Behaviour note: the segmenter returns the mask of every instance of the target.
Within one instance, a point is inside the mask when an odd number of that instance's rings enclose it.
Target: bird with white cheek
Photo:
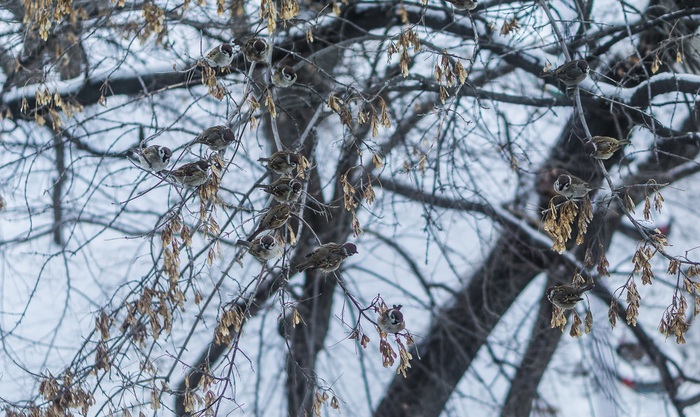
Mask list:
[[[377,323],[380,329],[384,332],[388,334],[390,333],[394,334],[400,332],[405,328],[405,324],[404,320],[403,315],[400,310],[402,307],[402,305],[394,305],[393,308],[387,310],[378,317]]]

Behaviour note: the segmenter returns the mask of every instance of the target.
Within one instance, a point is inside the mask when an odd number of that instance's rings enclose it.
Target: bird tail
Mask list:
[[[268,162],[269,160],[269,158],[259,158],[258,161],[261,162]]]
[[[248,247],[250,246],[250,242],[243,240],[238,240],[236,243],[236,245],[241,246]]]
[[[544,71],[542,72],[541,72],[537,75],[541,78],[544,78],[552,76],[555,73],[552,71]]]
[[[621,139],[623,140],[619,140],[619,144],[622,145],[630,144],[631,142],[630,140],[626,139]]]
[[[582,293],[592,290],[595,286],[595,284],[591,284],[585,287],[581,288]]]
[[[312,267],[313,266],[312,262],[308,261],[297,265],[297,267],[296,267],[298,272],[302,272]]]

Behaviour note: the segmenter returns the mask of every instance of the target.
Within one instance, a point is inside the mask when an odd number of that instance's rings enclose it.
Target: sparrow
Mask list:
[[[392,309],[387,310],[378,317],[377,323],[379,327],[383,332],[388,333],[397,333],[401,331],[405,328],[405,323],[403,317],[403,315],[400,311],[403,305],[394,305]]]
[[[542,78],[554,76],[568,86],[573,86],[579,84],[587,77],[589,70],[589,66],[586,60],[574,60],[566,63],[553,71],[546,72],[542,72],[538,75]]]
[[[319,269],[325,273],[329,273],[338,269],[343,260],[357,252],[356,246],[352,243],[346,243],[342,245],[330,242],[323,245],[305,256],[310,259],[296,266],[299,273],[309,269]]]
[[[275,86],[283,88],[289,87],[295,83],[297,79],[297,75],[294,70],[291,66],[279,66],[275,71],[272,77],[272,81]]]
[[[221,68],[229,66],[231,64],[234,55],[232,46],[228,43],[223,43],[216,47],[209,52],[205,58],[205,60],[210,67],[214,68],[219,67]]]
[[[618,140],[611,137],[601,136],[594,136],[592,139],[584,144],[584,151],[589,155],[597,159],[607,160],[619,149],[624,145],[629,144],[630,140]]]
[[[575,176],[567,174],[563,174],[558,177],[553,186],[554,191],[558,194],[568,198],[581,198],[587,195],[589,191],[599,188],[590,187],[588,183]]]
[[[209,178],[208,172],[209,162],[205,160],[201,160],[194,163],[188,163],[170,172],[170,173],[178,182],[187,187],[197,187],[206,183]]]
[[[242,240],[237,241],[236,245],[247,247],[249,253],[262,263],[265,264],[267,260],[275,259],[278,255],[277,245],[274,237],[270,235],[266,235],[257,238],[250,242]]]
[[[452,4],[454,8],[461,11],[470,10],[474,10],[478,5],[478,1],[476,0],[447,0],[448,2]]]
[[[292,203],[298,200],[303,187],[300,181],[287,177],[283,177],[266,186],[262,185],[255,186],[262,189],[266,192],[272,195],[275,200],[280,203]]]
[[[272,49],[264,39],[260,38],[250,38],[244,43],[242,48],[244,53],[245,58],[250,62],[264,62],[268,57]]]
[[[206,145],[211,149],[215,151],[220,151],[224,149],[234,142],[235,138],[233,132],[227,126],[214,126],[206,129],[193,141],[196,143],[200,143]]]
[[[266,230],[273,230],[284,226],[287,222],[291,214],[290,206],[284,204],[280,204],[267,211],[267,212],[259,223],[257,230],[248,238],[248,242],[252,242],[255,237],[260,233]]]
[[[153,145],[143,149],[138,149],[135,151],[138,155],[140,164],[144,169],[156,172],[162,171],[169,165],[172,154],[170,148]]]
[[[299,156],[295,153],[288,150],[276,152],[268,158],[261,158],[257,161],[263,162],[267,162],[267,168],[281,175],[289,175],[297,166],[299,162]]]
[[[546,296],[550,302],[562,310],[571,309],[575,307],[577,302],[584,299],[580,296],[584,293],[593,289],[595,284],[592,284],[582,288],[579,288],[568,285],[553,286],[548,288],[546,291]]]

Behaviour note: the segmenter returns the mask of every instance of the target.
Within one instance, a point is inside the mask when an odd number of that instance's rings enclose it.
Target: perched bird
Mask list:
[[[266,230],[273,230],[284,226],[287,222],[291,214],[290,206],[283,204],[279,204],[269,210],[262,218],[256,231],[248,239],[249,243],[260,233]]]
[[[275,86],[283,88],[289,87],[295,83],[297,79],[297,75],[294,70],[291,66],[279,66],[275,71],[272,77],[272,81]]]
[[[403,305],[394,305],[393,308],[387,310],[382,313],[376,322],[381,330],[386,333],[397,333],[401,331],[405,328],[405,323],[403,317],[403,315],[400,311]]]
[[[206,145],[211,149],[215,151],[220,151],[224,149],[234,142],[235,138],[233,132],[227,126],[214,126],[206,129],[193,141],[196,143],[200,143]]]
[[[554,191],[558,194],[568,198],[581,198],[587,195],[590,190],[598,189],[591,186],[586,182],[575,176],[568,174],[563,174],[558,177],[553,186]]]
[[[243,44],[242,48],[246,59],[250,62],[264,62],[268,57],[272,49],[264,39],[260,38],[250,38]]]
[[[209,52],[205,58],[205,60],[210,67],[214,68],[219,67],[221,68],[229,66],[231,64],[234,55],[232,46],[228,43],[223,43],[216,47]]]
[[[584,299],[580,296],[584,293],[593,289],[595,284],[592,284],[582,288],[579,288],[568,285],[552,286],[546,290],[546,296],[550,302],[562,310],[571,309],[575,307],[577,302]]]
[[[618,140],[611,137],[601,136],[594,136],[592,139],[584,144],[584,151],[589,155],[597,159],[607,160],[619,149],[624,145],[629,144],[630,140]]]
[[[298,200],[302,190],[303,186],[300,181],[286,177],[282,177],[267,186],[263,185],[259,185],[255,187],[261,188],[266,192],[272,195],[275,200],[280,203],[292,203]]]
[[[266,235],[257,238],[250,242],[242,240],[237,241],[236,245],[247,247],[249,253],[262,263],[264,264],[268,260],[277,258],[278,254],[278,249],[274,237],[270,235]]]
[[[565,85],[570,86],[576,85],[582,82],[587,77],[589,70],[589,66],[586,60],[574,60],[566,63],[553,71],[546,72],[542,72],[538,75],[542,78],[553,76],[563,82]]]
[[[143,149],[137,149],[136,152],[139,158],[140,164],[144,169],[156,172],[162,171],[169,165],[172,154],[171,149],[157,145],[153,145]]]
[[[448,2],[452,4],[454,8],[461,11],[470,10],[474,10],[478,5],[478,1],[476,0],[447,0]]]
[[[188,163],[170,172],[171,175],[181,184],[188,187],[197,187],[206,183],[209,178],[208,169],[210,164],[205,160],[201,160],[194,163]]]
[[[357,252],[356,246],[352,243],[346,243],[342,245],[330,242],[323,245],[305,256],[310,260],[297,265],[297,271],[302,272],[308,269],[319,269],[325,273],[329,273],[338,269],[343,260]]]
[[[299,163],[299,156],[295,153],[289,150],[276,152],[268,158],[261,158],[257,161],[263,162],[267,162],[267,168],[281,175],[289,175],[296,168]]]

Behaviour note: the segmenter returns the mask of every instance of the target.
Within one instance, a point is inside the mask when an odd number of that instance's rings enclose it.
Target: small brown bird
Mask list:
[[[279,66],[273,74],[272,79],[273,84],[278,87],[285,88],[289,87],[295,83],[297,79],[297,75],[294,70],[291,66]]]
[[[572,309],[576,306],[577,302],[584,299],[580,296],[584,293],[593,289],[595,284],[592,284],[582,288],[579,288],[568,285],[553,286],[547,289],[546,294],[547,297],[550,302],[563,310]]]
[[[273,230],[284,226],[287,222],[291,214],[290,206],[283,204],[279,204],[271,208],[262,218],[256,231],[248,239],[249,243],[260,233],[266,230]]]
[[[208,169],[210,164],[205,160],[201,160],[194,163],[188,163],[170,172],[170,175],[183,185],[189,187],[197,187],[206,183],[209,178]]]
[[[610,158],[615,152],[623,146],[631,142],[628,140],[618,140],[611,137],[601,136],[594,136],[592,139],[584,144],[584,151],[589,155],[597,159],[606,160]]]
[[[274,237],[270,235],[266,235],[257,238],[250,242],[242,240],[237,241],[236,245],[247,247],[249,253],[262,263],[265,264],[267,260],[276,259],[279,253]]]
[[[272,195],[275,200],[280,203],[292,203],[298,200],[302,190],[303,186],[300,181],[286,177],[282,177],[267,186],[261,185],[256,186],[257,188],[261,188],[266,192]]]
[[[215,151],[220,151],[224,149],[234,142],[235,138],[233,132],[227,126],[214,126],[206,129],[193,141],[196,143],[200,143],[206,145],[211,149]]]
[[[543,78],[553,76],[563,82],[565,85],[570,86],[576,85],[582,82],[587,77],[589,70],[589,66],[586,60],[574,60],[566,63],[553,71],[539,73],[539,77]]]
[[[461,11],[470,10],[474,10],[478,5],[478,1],[476,0],[447,0],[448,2],[452,4],[454,8]]]
[[[157,172],[164,170],[169,164],[171,159],[172,153],[169,148],[157,145],[153,145],[143,149],[138,149],[135,151],[139,157],[140,165],[147,170]]]
[[[594,190],[599,188],[590,187],[588,183],[575,176],[568,174],[563,174],[558,177],[553,186],[554,191],[558,194],[568,198],[581,198],[587,195],[589,191]]]
[[[302,272],[308,269],[319,269],[325,273],[329,273],[337,270],[342,262],[348,257],[358,252],[354,243],[346,243],[342,245],[330,242],[323,245],[305,256],[310,259],[302,264],[297,265],[297,271]]]
[[[290,175],[299,163],[299,156],[295,153],[289,150],[276,152],[268,158],[261,158],[257,161],[263,162],[267,162],[267,168],[281,175]]]
[[[403,317],[403,315],[400,311],[403,305],[394,305],[392,309],[387,310],[381,314],[377,321],[378,326],[383,332],[388,333],[397,333],[401,331],[405,328],[405,323]]]
[[[250,62],[265,62],[270,54],[272,49],[264,39],[260,38],[250,38],[243,44],[242,48],[246,59]]]
[[[213,68],[220,67],[226,67],[230,65],[233,59],[234,54],[232,46],[228,43],[223,43],[210,51],[205,58],[205,60],[209,66]]]

